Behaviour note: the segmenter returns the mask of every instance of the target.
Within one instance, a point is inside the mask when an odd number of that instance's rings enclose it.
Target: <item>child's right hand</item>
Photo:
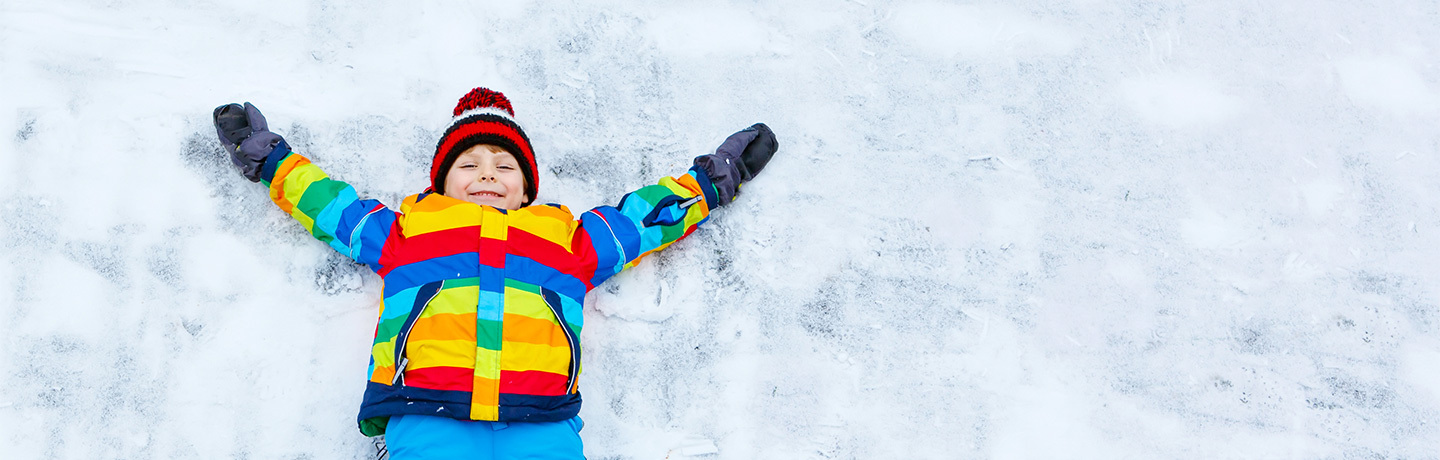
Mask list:
[[[719,196],[719,202],[715,206],[722,206],[733,201],[738,194],[740,185],[750,180],[761,171],[778,149],[778,142],[769,127],[763,123],[758,123],[731,135],[719,146],[714,154],[703,155],[695,159],[695,165],[703,169],[709,177]]]
[[[242,105],[235,103],[227,104],[216,108],[213,114],[213,119],[220,142],[231,156],[232,162],[246,178],[253,182],[260,181],[260,170],[268,156],[283,140],[279,135],[269,131],[266,120],[256,107],[247,102]]]

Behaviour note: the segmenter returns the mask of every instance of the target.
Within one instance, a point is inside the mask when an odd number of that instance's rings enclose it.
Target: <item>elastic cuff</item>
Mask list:
[[[700,185],[706,202],[709,209],[716,209],[724,204],[719,202],[718,192],[707,172],[698,165],[694,165],[691,169],[692,174]]]
[[[260,178],[262,182],[268,185],[272,182],[278,167],[291,152],[290,148],[284,139],[280,137],[279,141],[267,156],[260,172]]]

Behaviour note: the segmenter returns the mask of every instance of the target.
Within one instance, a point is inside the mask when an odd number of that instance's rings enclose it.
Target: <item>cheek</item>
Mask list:
[[[445,182],[445,192],[448,194],[453,191],[463,191],[474,179],[463,170],[454,170],[447,174]]]
[[[507,177],[506,186],[517,192],[523,192],[525,182],[523,174],[517,173]]]

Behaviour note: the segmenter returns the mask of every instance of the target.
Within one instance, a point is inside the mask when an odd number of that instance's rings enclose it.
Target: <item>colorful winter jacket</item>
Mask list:
[[[358,419],[361,430],[367,437],[382,434],[391,415],[419,414],[488,421],[560,421],[576,416],[582,403],[576,379],[580,373],[582,308],[586,293],[646,255],[687,236],[706,219],[717,195],[706,174],[699,168],[625,195],[618,206],[597,207],[576,219],[564,205],[536,205],[509,212],[428,192],[409,197],[395,211],[374,200],[360,200],[351,186],[332,179],[282,142],[269,156],[260,175],[276,205],[297,220],[316,238],[375,271],[383,280],[383,296],[371,354],[368,381]]]

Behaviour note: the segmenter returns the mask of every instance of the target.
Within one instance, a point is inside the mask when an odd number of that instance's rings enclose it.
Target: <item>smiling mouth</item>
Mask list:
[[[476,192],[468,194],[473,197],[482,198],[503,198],[503,195],[495,192],[486,191]]]

